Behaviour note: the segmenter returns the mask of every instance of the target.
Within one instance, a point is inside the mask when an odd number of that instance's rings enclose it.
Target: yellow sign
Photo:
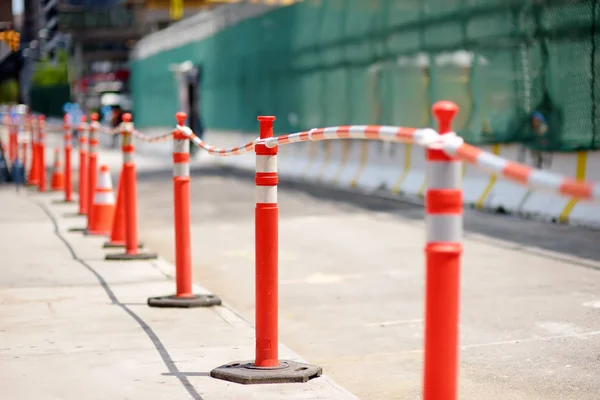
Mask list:
[[[11,51],[15,52],[19,50],[20,46],[20,33],[13,30],[9,30],[5,31],[1,31],[0,34],[0,41],[4,41],[7,44]]]
[[[171,0],[170,5],[170,13],[171,19],[176,20],[181,19],[183,16],[184,11],[183,0]]]

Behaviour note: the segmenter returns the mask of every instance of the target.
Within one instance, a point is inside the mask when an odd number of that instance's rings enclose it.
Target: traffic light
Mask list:
[[[18,51],[20,47],[20,33],[13,30],[8,30],[0,32],[0,41],[1,41],[5,42],[11,51],[14,52]]]
[[[9,46],[13,52],[15,52],[19,50],[20,46],[20,33],[15,31],[13,31],[11,36],[11,40],[9,42]]]

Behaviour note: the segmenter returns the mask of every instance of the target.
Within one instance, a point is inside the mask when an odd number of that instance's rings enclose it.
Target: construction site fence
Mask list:
[[[433,126],[431,105],[440,99],[452,99],[463,110],[455,122],[455,131],[472,144],[519,143],[546,151],[568,151],[598,149],[600,145],[600,118],[599,43],[600,0],[306,0],[290,6],[278,8],[263,14],[232,23],[222,16],[218,22],[206,17],[193,27],[183,23],[148,37],[138,45],[132,65],[132,92],[137,127],[164,126],[181,107],[178,101],[187,95],[179,93],[171,68],[173,64],[189,61],[199,69],[199,103],[196,110],[210,129],[253,131],[256,116],[268,111],[278,116],[278,131],[300,131],[311,127],[350,124]],[[166,43],[159,52],[145,51],[145,47],[156,46],[158,39]]]

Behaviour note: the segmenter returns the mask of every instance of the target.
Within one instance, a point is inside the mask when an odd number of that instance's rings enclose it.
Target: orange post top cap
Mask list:
[[[130,113],[126,113],[122,115],[124,116],[122,117],[124,122],[131,122],[132,120],[132,115]]]
[[[99,118],[99,114],[97,113],[92,113],[91,116],[91,120],[94,121],[98,121]]]
[[[452,120],[459,110],[459,106],[450,101],[444,100],[435,103],[432,107],[432,111],[438,120],[443,121],[447,121]]]
[[[105,173],[109,172],[109,168],[108,165],[103,165],[100,167],[100,171],[103,173]]]
[[[87,117],[84,115],[83,114],[80,118],[80,122],[85,122],[87,121]]]
[[[187,118],[187,114],[184,112],[177,112],[175,115],[176,120],[178,125],[179,125],[183,126]]]
[[[259,116],[258,115],[257,120],[262,122],[263,121],[275,121],[276,119],[276,117],[274,116]]]

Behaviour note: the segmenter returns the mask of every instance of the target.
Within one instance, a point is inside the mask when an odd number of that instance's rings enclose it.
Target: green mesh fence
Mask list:
[[[454,129],[473,144],[520,142],[534,148],[557,151],[600,148],[600,51],[600,0],[316,0],[305,1],[234,25],[208,38],[133,62],[132,82],[136,120],[139,126],[172,125],[177,106],[176,85],[168,65],[189,60],[203,66],[204,78],[201,99],[201,113],[208,128],[255,131],[257,114],[276,114],[278,132],[290,132],[316,127],[346,124],[389,124],[411,126],[431,126],[434,122],[430,113],[431,104],[440,99],[452,100],[461,107]]]
[[[62,117],[64,114],[63,107],[65,103],[71,101],[70,85],[56,85],[58,86],[40,87],[31,87],[29,94],[31,111],[43,114],[48,117]]]

